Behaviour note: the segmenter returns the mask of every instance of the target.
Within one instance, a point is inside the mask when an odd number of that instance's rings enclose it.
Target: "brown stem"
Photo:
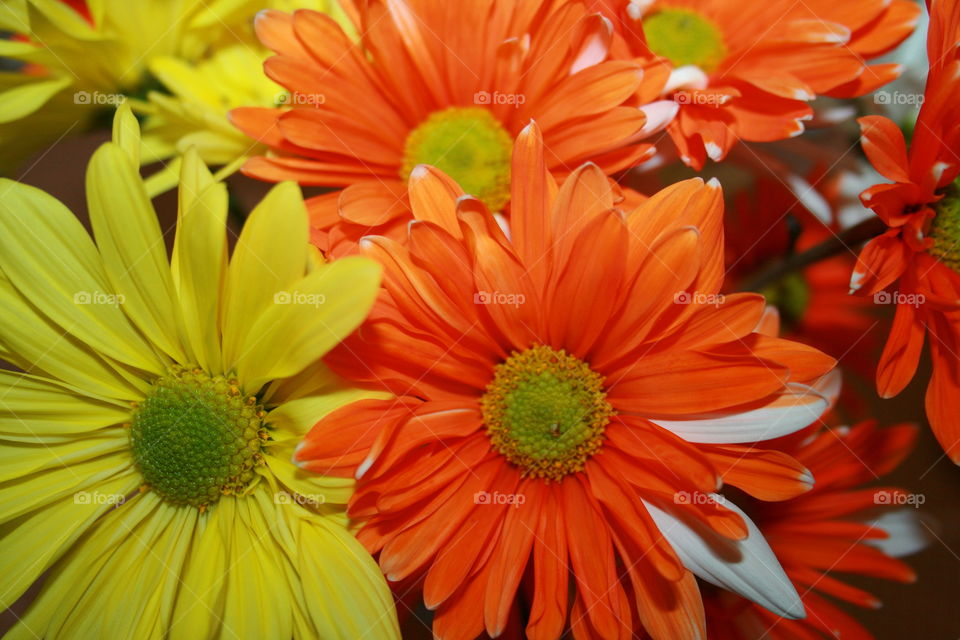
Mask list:
[[[790,273],[854,248],[886,231],[886,226],[880,218],[871,215],[871,217],[817,245],[806,251],[772,263],[765,267],[746,282],[740,290],[758,292]]]

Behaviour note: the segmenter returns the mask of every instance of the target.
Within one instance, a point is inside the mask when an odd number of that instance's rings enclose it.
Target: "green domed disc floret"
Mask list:
[[[255,467],[263,462],[261,448],[268,435],[263,424],[264,411],[254,396],[243,395],[235,380],[219,376],[211,376],[197,368],[189,369],[177,367],[154,382],[146,398],[135,407],[130,426],[130,437],[134,459],[147,487],[170,503],[204,508],[224,494],[243,494],[256,477]]]
[[[933,205],[936,214],[932,222],[928,234],[933,240],[933,246],[928,250],[930,254],[937,258],[956,272],[960,273],[960,178],[948,186],[942,199]]]
[[[484,422],[493,448],[522,470],[523,475],[559,481],[565,476],[582,470],[586,461],[601,448],[604,430],[614,412],[605,395],[602,378],[585,363],[563,351],[538,344],[522,352],[514,352],[507,360],[496,367],[494,377],[481,401]]]
[[[406,180],[417,165],[424,164],[434,166],[455,180],[465,192],[483,201],[491,211],[500,211],[509,199],[511,155],[513,142],[511,136],[489,110],[479,107],[453,107],[435,112],[410,132],[406,141],[401,177]]]
[[[675,66],[695,65],[706,72],[714,71],[728,55],[722,33],[715,24],[695,11],[684,9],[665,9],[655,12],[643,20],[642,27],[647,45],[652,52],[667,59]]]

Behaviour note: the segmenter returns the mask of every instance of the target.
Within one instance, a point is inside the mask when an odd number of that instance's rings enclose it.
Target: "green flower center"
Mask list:
[[[932,222],[928,234],[933,240],[933,245],[928,252],[960,274],[960,178],[948,186],[943,198],[933,205],[936,215]]]
[[[454,107],[433,113],[410,133],[406,141],[401,178],[406,179],[418,164],[427,164],[436,167],[454,179],[465,192],[479,198],[493,211],[500,211],[509,199],[512,138],[490,111],[479,107]]]
[[[558,481],[567,475],[583,470],[585,462],[601,448],[604,430],[614,412],[606,398],[602,377],[577,358],[543,345],[538,345],[512,355],[495,368],[495,375],[481,401],[484,422],[493,448],[522,470],[523,475]]]
[[[765,288],[760,292],[766,299],[767,303],[776,307],[780,312],[784,324],[789,327],[795,327],[803,317],[810,300],[810,288],[802,274],[794,272],[787,275]]]
[[[687,9],[668,9],[655,12],[641,23],[647,45],[652,52],[668,60],[675,66],[695,65],[707,73],[717,68],[727,55],[722,33],[715,24],[698,13]]]
[[[154,382],[146,398],[135,408],[130,427],[131,444],[135,462],[147,486],[169,502],[179,505],[190,505],[204,509],[224,494],[243,494],[256,476],[254,467],[262,463],[261,446],[268,436],[263,424],[264,412],[254,396],[243,396],[235,380],[219,376],[210,376],[199,369],[184,369],[179,367]]]

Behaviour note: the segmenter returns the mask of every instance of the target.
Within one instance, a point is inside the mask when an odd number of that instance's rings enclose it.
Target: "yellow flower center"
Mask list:
[[[933,205],[936,215],[933,220],[928,234],[933,240],[933,245],[928,252],[960,274],[960,178],[948,187],[942,199]]]
[[[452,107],[432,114],[410,133],[406,141],[401,177],[405,179],[418,164],[427,164],[436,167],[454,179],[465,192],[479,198],[493,211],[500,211],[510,198],[510,164],[513,139],[489,110],[479,107]]]
[[[647,44],[652,52],[668,60],[675,66],[695,65],[707,73],[717,68],[727,55],[727,51],[721,30],[711,21],[695,11],[684,9],[665,9],[654,13],[643,20],[642,27]]]
[[[767,303],[776,307],[780,311],[783,322],[789,327],[795,327],[803,318],[809,303],[811,294],[810,288],[802,274],[794,272],[787,275],[759,292],[766,298]]]
[[[523,475],[558,481],[567,475],[583,470],[585,462],[601,448],[604,430],[614,412],[606,397],[601,376],[590,369],[587,364],[563,351],[538,345],[512,355],[495,368],[495,375],[481,401],[483,417],[493,448],[522,470]]]
[[[172,504],[204,508],[224,494],[242,494],[255,478],[255,466],[262,463],[261,446],[268,436],[263,424],[264,413],[255,396],[244,396],[234,381],[221,376],[211,376],[199,369],[183,369],[178,367],[154,382],[146,398],[134,410],[130,427],[131,445],[135,462],[147,486]]]

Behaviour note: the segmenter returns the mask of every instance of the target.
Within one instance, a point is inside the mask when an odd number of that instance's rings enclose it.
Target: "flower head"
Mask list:
[[[679,113],[667,128],[683,162],[699,170],[708,158],[721,162],[738,140],[768,142],[799,135],[814,112],[808,103],[819,96],[848,97],[862,96],[895,79],[901,71],[897,64],[868,65],[866,61],[890,50],[911,34],[919,13],[915,1],[850,0],[840,3],[830,0],[795,2],[788,0],[742,3],[725,0],[596,0],[596,4],[610,17],[624,43],[622,55],[657,60],[670,74],[664,92],[679,105]]]
[[[894,469],[911,452],[917,428],[906,424],[880,429],[873,420],[851,427],[824,429],[818,427],[791,437],[792,442],[782,447],[810,469],[815,479],[814,489],[800,496],[777,504],[752,501],[743,507],[755,521],[801,595],[807,615],[803,620],[786,620],[734,594],[715,592],[705,599],[708,628],[712,637],[722,640],[748,640],[761,634],[774,640],[794,638],[868,638],[872,637],[856,620],[833,603],[832,599],[861,607],[876,607],[881,604],[873,595],[841,580],[843,573],[912,583],[916,574],[899,558],[922,549],[929,540],[916,513],[918,498],[897,487],[865,487]]]
[[[960,9],[955,2],[930,1],[930,26],[928,38],[929,74],[923,102],[909,150],[901,130],[888,119],[877,116],[860,118],[863,149],[878,172],[894,183],[879,184],[864,191],[860,200],[888,226],[888,230],[868,243],[862,251],[851,279],[851,289],[897,304],[895,319],[877,370],[877,390],[883,398],[895,396],[913,379],[927,335],[933,362],[933,373],[926,394],[926,414],[941,445],[955,463],[960,463],[960,299],[960,107],[954,98],[960,91]],[[883,291],[895,284],[895,291]]]
[[[115,637],[207,637],[226,630],[237,636],[356,638],[369,629],[375,637],[398,637],[392,601],[370,557],[345,528],[343,506],[352,491],[349,481],[302,474],[290,461],[294,445],[317,416],[370,393],[347,389],[317,360],[360,323],[376,296],[380,267],[366,258],[351,258],[329,265],[316,263],[308,244],[307,214],[296,185],[277,185],[250,215],[229,261],[225,228],[227,195],[191,150],[184,158],[176,235],[169,263],[162,232],[138,171],[139,130],[126,104],[116,116],[114,141],[103,145],[91,159],[87,175],[88,204],[94,239],[61,203],[37,189],[9,181],[0,181],[0,249],[3,255],[0,288],[5,317],[0,339],[3,357],[24,371],[0,374],[0,455],[4,459],[0,516],[4,551],[3,608],[10,607],[41,574],[48,574],[42,589],[10,636],[93,637],[106,632]]]
[[[7,171],[36,149],[105,121],[120,102],[131,98],[138,112],[150,115],[143,140],[145,163],[168,158],[194,146],[206,163],[226,164],[250,151],[254,144],[229,125],[226,116],[229,109],[242,104],[274,105],[284,90],[264,77],[260,70],[265,53],[253,35],[251,24],[256,11],[265,7],[292,9],[306,7],[330,12],[338,19],[345,20],[333,0],[177,0],[71,0],[5,2],[0,10],[0,29],[17,34],[13,41],[0,41],[0,55],[21,65],[15,72],[0,73],[0,171]],[[176,174],[173,169],[168,184],[175,184]]]
[[[809,488],[806,470],[788,460],[755,459],[752,448],[735,444],[777,437],[811,423],[828,404],[817,385],[835,362],[812,348],[754,333],[765,307],[761,295],[719,295],[722,278],[722,195],[718,183],[690,180],[665,189],[631,212],[623,212],[603,171],[591,163],[578,168],[559,188],[548,171],[539,130],[532,124],[513,143],[510,225],[506,233],[478,199],[465,195],[453,180],[430,166],[414,168],[409,187],[413,218],[405,241],[366,237],[360,247],[385,265],[384,289],[369,320],[326,361],[347,379],[393,392],[397,398],[355,403],[319,421],[295,455],[304,469],[359,477],[350,513],[369,521],[359,534],[391,581],[423,575],[426,606],[437,610],[433,631],[442,639],[501,633],[526,570],[533,596],[527,634],[530,638],[557,638],[569,620],[576,634],[616,637],[629,633],[634,615],[654,638],[703,637],[703,617],[694,574],[706,576],[788,617],[801,616],[801,604],[756,528],[733,506],[716,499],[718,460],[742,459],[744,472],[729,481],[762,496],[794,496]],[[568,601],[571,576],[576,590]]]
[[[331,18],[311,11],[261,13],[256,30],[264,44],[277,54],[265,63],[266,74],[291,91],[291,104],[276,108],[244,108],[233,111],[233,121],[242,131],[272,147],[272,153],[249,160],[243,171],[264,181],[295,180],[303,185],[346,188],[308,201],[319,245],[326,250],[370,232],[401,236],[411,208],[405,183],[416,165],[427,164],[440,168],[495,212],[504,208],[510,197],[510,155],[514,138],[532,117],[541,124],[550,168],[564,175],[587,160],[595,162],[607,175],[632,167],[651,155],[653,147],[641,141],[674,113],[635,106],[637,94],[655,98],[662,82],[645,76],[642,66],[631,61],[607,61],[612,25],[599,15],[590,15],[580,2],[449,2],[437,0],[379,1],[361,3],[355,26],[361,40],[353,42]]]

